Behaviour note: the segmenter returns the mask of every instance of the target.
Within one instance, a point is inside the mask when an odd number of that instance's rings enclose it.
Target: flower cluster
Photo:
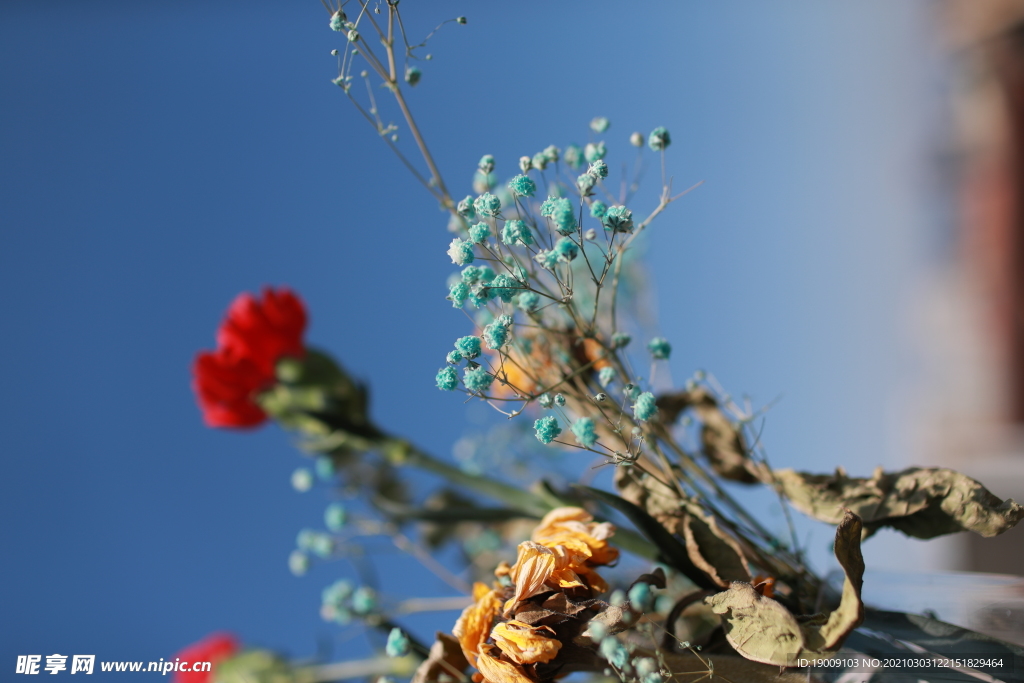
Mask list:
[[[561,422],[570,425],[577,445],[592,450],[598,447],[610,457],[637,446],[615,425],[617,413],[640,427],[657,412],[652,397],[639,398],[645,379],[628,375],[630,364],[623,351],[631,337],[617,328],[615,302],[621,282],[632,275],[625,255],[635,236],[650,220],[634,219],[628,191],[614,197],[604,182],[609,178],[608,148],[603,141],[560,149],[554,146],[519,159],[519,172],[502,186],[493,179],[499,162],[491,155],[483,155],[476,169],[475,192],[458,202],[450,230],[456,234],[447,249],[450,260],[462,269],[448,278],[448,299],[454,308],[469,309],[476,324],[475,336],[460,339],[434,377],[437,388],[446,392],[463,388],[512,418],[536,401],[544,408],[546,387],[558,386],[571,401],[558,403],[572,414],[544,417],[535,421],[535,434],[540,443],[551,444],[562,432]],[[617,407],[604,391],[617,378],[627,387],[624,401]],[[672,347],[659,337],[649,347],[654,358],[667,359]],[[661,152],[669,141],[666,129],[658,129],[650,134]],[[590,125],[594,133],[605,133],[611,124],[599,116]],[[476,348],[462,349],[460,344],[472,338]],[[507,412],[492,400],[497,398],[513,409]],[[610,430],[619,437],[598,440]],[[598,412],[595,403],[605,403]]]
[[[453,630],[466,658],[488,683],[531,683],[551,678],[560,668],[559,655],[605,605],[594,598],[607,589],[607,585],[593,568],[615,562],[619,551],[607,542],[615,530],[610,523],[596,523],[586,511],[579,508],[565,507],[553,510],[544,517],[530,539],[520,544],[517,562],[511,567],[504,563],[495,572],[498,581],[490,588],[480,582],[474,586],[474,604],[464,610]]]
[[[240,294],[231,304],[224,321],[217,332],[217,350],[199,353],[193,365],[193,387],[206,424],[213,427],[243,428],[257,426],[266,420],[266,414],[254,400],[257,394],[274,384],[277,362],[283,357],[304,357],[303,336],[307,322],[306,310],[301,300],[287,288],[265,288],[260,298],[247,293]]]

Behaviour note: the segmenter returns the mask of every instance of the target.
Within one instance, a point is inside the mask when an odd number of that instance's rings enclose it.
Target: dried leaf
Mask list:
[[[735,539],[720,529],[713,517],[707,514],[695,504],[687,504],[681,525],[687,551],[690,558],[697,567],[702,570],[720,587],[728,587],[733,581],[750,582],[751,578],[750,570],[740,546]]]
[[[616,495],[596,488],[577,486],[579,490],[591,497],[614,508],[625,515],[648,539],[658,547],[660,555],[664,562],[686,576],[696,585],[702,588],[711,588],[717,585],[701,570],[697,568],[689,557],[684,546],[661,524],[639,506]]]
[[[885,473],[879,467],[871,478],[850,478],[839,468],[834,475],[815,475],[786,469],[774,472],[783,492],[797,509],[819,520],[835,523],[842,519],[844,507],[854,512],[864,519],[865,539],[882,527],[892,527],[909,536],[925,539],[961,531],[973,531],[985,537],[995,536],[1013,527],[1024,515],[1024,508],[1010,499],[1001,500],[976,481],[953,470],[938,468],[911,468],[895,473]]]
[[[749,583],[736,582],[727,590],[708,597],[705,601],[714,612],[721,615],[727,640],[742,656],[753,661],[781,666],[795,666],[798,660],[834,652],[841,645],[843,640],[863,619],[863,605],[860,597],[864,565],[860,550],[861,519],[848,511],[836,531],[835,554],[846,575],[840,606],[828,615],[816,615],[809,619],[798,619],[779,602],[763,596]]]
[[[748,445],[742,431],[722,410],[716,398],[704,388],[700,388],[663,395],[656,399],[663,423],[672,424],[684,410],[693,409],[701,423],[702,451],[714,471],[724,478],[750,484],[761,482],[757,465],[750,460]]]

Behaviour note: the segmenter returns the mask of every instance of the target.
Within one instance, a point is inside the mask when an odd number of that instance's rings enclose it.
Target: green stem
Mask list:
[[[530,492],[484,476],[471,474],[440,460],[416,447],[404,439],[391,436],[384,436],[378,445],[385,458],[394,466],[412,466],[441,476],[452,483],[503,502],[532,514],[543,515],[552,508],[538,496]]]

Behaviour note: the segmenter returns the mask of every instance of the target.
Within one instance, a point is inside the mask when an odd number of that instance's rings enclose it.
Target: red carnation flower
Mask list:
[[[214,633],[200,641],[185,648],[174,656],[183,662],[187,662],[190,667],[197,662],[211,662],[214,670],[218,663],[234,655],[239,649],[237,639],[231,633]],[[212,683],[214,679],[214,671],[207,672],[197,671],[176,671],[171,683]]]
[[[226,319],[217,332],[217,342],[219,347],[230,350],[238,356],[247,358],[254,362],[260,370],[273,377],[277,360],[286,355],[300,357],[305,354],[302,338],[307,322],[306,311],[300,299],[287,289],[273,290],[265,287],[262,302],[248,293],[240,294],[230,306]]]
[[[261,300],[248,293],[240,294],[229,307],[226,318],[217,332],[218,347],[215,351],[199,353],[193,366],[193,386],[206,424],[212,427],[240,428],[257,426],[266,420],[266,414],[254,400],[256,395],[274,383],[276,362],[283,356],[303,357],[305,353],[302,339],[307,321],[305,307],[296,295],[283,287],[277,291],[265,287]]]

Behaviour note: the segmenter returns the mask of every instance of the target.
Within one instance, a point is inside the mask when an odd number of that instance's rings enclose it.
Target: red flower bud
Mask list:
[[[185,648],[174,656],[183,663],[187,662],[189,667],[198,662],[212,662],[214,670],[218,662],[233,656],[239,649],[236,637],[229,633],[214,633],[204,639]],[[212,683],[214,679],[214,672],[190,671],[176,671],[171,683]]]
[[[217,332],[217,351],[199,353],[193,366],[193,386],[206,424],[212,427],[240,428],[257,426],[266,420],[266,414],[255,401],[256,395],[275,383],[275,365],[282,356],[302,357],[306,354],[302,338],[307,322],[305,307],[297,296],[285,288],[277,290],[265,288],[261,300],[248,293],[239,294],[229,308],[226,318]]]

